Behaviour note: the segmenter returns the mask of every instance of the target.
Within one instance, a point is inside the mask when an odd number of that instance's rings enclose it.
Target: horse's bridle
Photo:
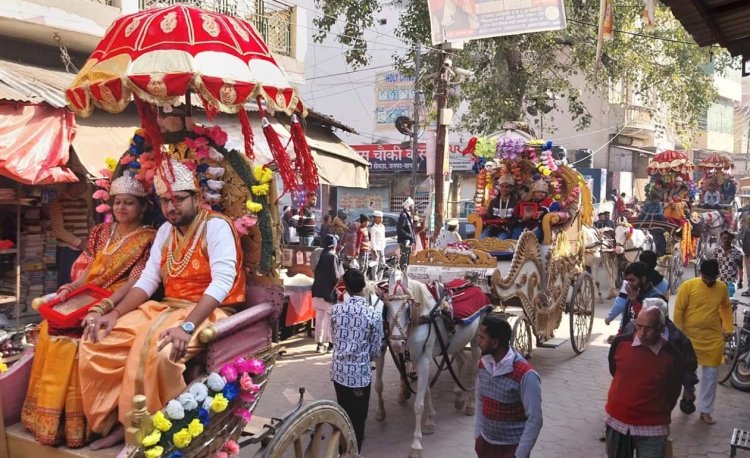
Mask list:
[[[393,300],[402,301],[399,307],[393,315],[393,318],[389,328],[389,339],[399,341],[407,341],[408,335],[408,329],[410,325],[410,318],[411,306],[416,302],[413,297],[403,284],[401,280],[397,280],[394,289],[394,294],[386,294],[384,297],[384,301],[387,305]],[[406,330],[402,325],[399,318],[401,314],[405,309],[407,313],[407,317]],[[395,329],[399,330],[400,336],[395,337],[393,331]],[[395,294],[400,290],[401,294]]]

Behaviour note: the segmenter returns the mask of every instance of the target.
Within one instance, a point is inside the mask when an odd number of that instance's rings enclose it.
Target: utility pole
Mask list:
[[[418,160],[419,122],[420,124],[419,115],[420,93],[421,49],[421,44],[415,41],[414,71],[415,75],[414,88],[414,106],[413,113],[412,136],[412,156],[411,197],[416,199],[416,193],[418,185],[417,178]]]
[[[443,44],[440,48],[440,57],[438,61],[438,76],[436,96],[438,119],[436,137],[436,149],[434,183],[435,195],[435,234],[439,234],[443,226],[445,212],[444,195],[445,173],[445,163],[447,147],[447,128],[451,121],[452,113],[446,108],[447,102],[447,92],[452,62],[450,58],[446,53]]]

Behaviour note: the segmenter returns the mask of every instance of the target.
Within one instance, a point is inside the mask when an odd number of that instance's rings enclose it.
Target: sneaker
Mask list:
[[[318,343],[315,351],[318,353],[324,353],[324,345],[322,343]]]
[[[333,348],[333,344],[329,342],[325,350],[325,353],[329,353],[331,352]]]

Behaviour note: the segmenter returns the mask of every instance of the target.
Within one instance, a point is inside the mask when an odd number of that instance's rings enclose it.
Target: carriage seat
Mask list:
[[[544,215],[542,219],[542,229],[543,237],[542,244],[546,245],[550,245],[552,241],[553,230],[555,226],[563,225],[571,219],[570,213],[565,211],[559,211],[555,212],[551,212]]]
[[[452,315],[452,319],[455,324],[466,324],[470,323],[479,316],[486,308],[490,302],[484,292],[477,286],[463,279],[455,279],[444,284],[445,293],[451,297]],[[435,282],[431,282],[426,285],[436,300],[440,300],[438,288]]]

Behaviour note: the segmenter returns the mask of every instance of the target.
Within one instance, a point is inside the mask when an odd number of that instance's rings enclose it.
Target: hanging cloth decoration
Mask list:
[[[300,174],[303,189],[310,191],[315,191],[319,185],[318,170],[310,148],[306,141],[306,137],[297,113],[291,116],[291,138],[294,148],[296,157],[295,161],[297,170]]]
[[[647,28],[652,29],[655,25],[655,9],[654,0],[645,0],[645,4],[644,9],[642,16]]]
[[[257,101],[261,118],[262,129],[275,163],[283,185],[283,194],[297,188],[297,179],[289,156],[276,133],[270,123],[262,106],[261,99],[259,96]]]
[[[243,108],[239,110],[238,115],[241,125],[241,130],[243,135],[244,141],[245,154],[250,160],[254,160],[254,153],[253,149],[254,145],[253,133],[248,116],[246,111],[243,106]]]
[[[145,136],[152,148],[153,158],[157,164],[161,163],[161,147],[163,143],[163,139],[160,128],[157,121],[157,112],[155,106],[143,100],[136,96],[133,97],[138,110]]]
[[[478,141],[477,137],[472,137],[469,141],[466,148],[461,151],[462,155],[474,155],[476,149],[477,141]]]

